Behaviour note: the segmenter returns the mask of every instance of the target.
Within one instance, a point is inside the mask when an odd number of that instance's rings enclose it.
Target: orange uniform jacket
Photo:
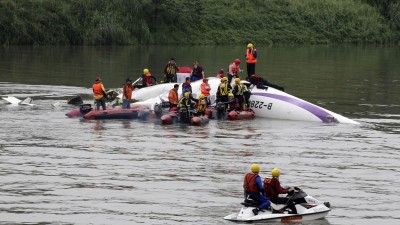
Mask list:
[[[168,98],[170,103],[173,104],[178,104],[178,97],[177,92],[173,89],[172,88],[169,92]]]

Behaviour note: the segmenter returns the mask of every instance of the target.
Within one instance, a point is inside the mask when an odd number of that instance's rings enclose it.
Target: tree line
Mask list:
[[[364,44],[398,44],[400,40],[400,1],[396,0],[237,0],[75,0],[0,0],[0,44],[5,45],[144,45],[151,44],[174,45],[232,45],[253,42],[259,45],[337,44],[345,43]]]

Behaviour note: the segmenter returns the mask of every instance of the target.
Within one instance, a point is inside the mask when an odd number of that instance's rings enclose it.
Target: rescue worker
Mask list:
[[[157,82],[155,77],[153,77],[148,69],[144,69],[143,71],[142,82],[142,87],[146,87],[155,85],[156,83]]]
[[[228,95],[227,107],[227,111],[229,112],[233,110],[240,110],[240,106],[238,101],[237,98],[234,97],[234,94],[230,93]]]
[[[251,172],[253,173],[247,173],[244,178],[244,182],[243,187],[244,189],[245,201],[254,200],[260,205],[256,208],[252,210],[254,214],[254,215],[258,215],[258,213],[260,210],[268,208],[270,206],[270,202],[265,196],[264,191],[263,184],[259,175],[260,167],[258,164],[252,164],[251,167]]]
[[[208,78],[204,78],[203,81],[203,82],[200,87],[201,91],[201,94],[203,94],[206,101],[207,105],[210,105],[211,104],[210,99],[210,92],[211,88],[209,83],[208,82]]]
[[[167,83],[176,82],[177,80],[177,73],[179,69],[178,66],[177,66],[174,58],[171,58],[168,62],[164,68],[164,82]]]
[[[246,56],[247,70],[247,76],[246,80],[249,80],[250,76],[254,74],[255,74],[255,68],[257,60],[257,52],[252,43],[249,43],[247,46],[246,53],[245,58]]]
[[[265,79],[260,76],[254,74],[250,76],[249,80],[252,85],[257,86],[260,88],[265,88],[262,86],[267,86],[272,87],[278,90],[280,90],[284,92],[284,87],[270,83]]]
[[[249,100],[251,95],[250,86],[251,84],[247,82],[244,85],[245,89],[243,93],[246,109],[248,109],[248,108],[250,104],[249,105]]]
[[[170,105],[170,109],[174,107],[177,107],[178,105],[178,92],[179,84],[175,84],[173,89],[170,90],[168,96],[169,101]]]
[[[233,93],[235,97],[238,101],[240,108],[240,110],[245,110],[247,109],[247,105],[244,99],[244,93],[247,89],[245,85],[240,82],[240,78],[235,78],[235,83],[232,92]]]
[[[226,75],[224,75],[224,70],[222,69],[220,69],[218,74],[216,74],[216,77],[218,78],[222,78]]]
[[[200,94],[198,102],[196,105],[196,107],[197,115],[200,116],[202,115],[203,116],[205,115],[206,107],[207,107],[207,103],[204,95],[202,94]]]
[[[127,78],[125,83],[122,87],[122,95],[123,93],[122,100],[123,100],[122,107],[124,109],[130,109],[130,105],[131,101],[132,93],[134,89],[133,85],[132,84],[132,80],[131,82],[130,78]]]
[[[204,69],[203,67],[199,65],[198,61],[195,61],[193,65],[193,68],[192,73],[190,79],[192,81],[196,81],[202,79],[204,79],[205,78]]]
[[[192,100],[191,94],[190,92],[186,92],[183,97],[179,100],[178,106],[178,110],[180,117],[180,119],[179,120],[186,123],[190,121],[191,113],[193,113],[195,103]]]
[[[225,77],[223,77],[222,79],[221,77],[221,82],[219,86],[216,94],[217,98],[217,102],[227,102],[228,100],[228,96],[230,89],[230,85],[228,85],[227,81],[229,80]]]
[[[102,83],[102,81],[100,77],[96,77],[95,82],[92,87],[93,90],[96,107],[96,110],[99,110],[101,105],[103,110],[106,110],[106,104],[105,106],[106,98],[106,91]]]
[[[292,214],[297,214],[297,211],[294,202],[288,197],[279,197],[279,193],[280,194],[294,193],[294,190],[291,188],[285,189],[281,187],[279,179],[280,174],[280,170],[278,168],[274,168],[271,172],[272,176],[272,179],[268,178],[267,177],[264,181],[264,186],[267,196],[270,200],[272,202],[276,204],[287,204],[288,208],[290,209]]]
[[[193,105],[194,105],[192,101],[190,92],[188,92],[184,93],[184,96],[180,99],[178,104],[178,108],[186,108],[188,110],[192,110],[194,109]]]
[[[241,62],[239,59],[235,59],[230,65],[229,63],[228,80],[228,84],[231,84],[232,78],[238,78],[238,73],[242,71],[239,66]]]
[[[191,84],[190,77],[186,77],[185,79],[185,83],[182,84],[182,96],[187,92],[192,93],[192,89]]]

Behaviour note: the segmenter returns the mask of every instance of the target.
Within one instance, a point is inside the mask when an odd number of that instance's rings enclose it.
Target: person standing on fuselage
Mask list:
[[[174,58],[171,58],[169,62],[168,62],[164,68],[164,82],[167,83],[176,82],[177,80],[177,73],[179,69],[178,66],[177,66]]]
[[[247,46],[246,53],[245,58],[246,56],[247,70],[247,76],[246,80],[248,81],[250,77],[250,76],[255,74],[255,68],[257,60],[257,52],[252,43],[249,43]]]
[[[241,62],[239,59],[235,59],[230,65],[229,63],[228,79],[228,83],[230,86],[232,79],[238,78],[239,77],[238,74],[239,72],[243,72],[242,71],[239,66]]]
[[[144,69],[143,71],[142,82],[142,86],[145,87],[151,86],[155,85],[157,81],[155,77],[151,75],[150,71],[148,69]]]

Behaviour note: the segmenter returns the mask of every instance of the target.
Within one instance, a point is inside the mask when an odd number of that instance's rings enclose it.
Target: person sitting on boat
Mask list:
[[[245,202],[247,201],[254,200],[258,202],[258,207],[252,210],[254,214],[254,215],[258,215],[258,213],[260,210],[268,208],[270,206],[270,202],[265,196],[263,185],[262,181],[259,175],[260,167],[258,164],[252,164],[251,167],[251,172],[253,173],[247,173],[244,178],[244,183],[243,185],[245,198]]]
[[[265,79],[260,76],[254,74],[250,76],[249,80],[251,84],[258,87],[259,88],[265,88],[262,86],[267,86],[272,87],[278,90],[280,90],[284,92],[284,87],[282,87],[278,85],[270,83]]]
[[[167,83],[176,82],[177,80],[177,73],[179,69],[178,66],[177,66],[174,58],[171,58],[168,62],[164,68],[164,82]]]
[[[187,92],[192,93],[192,89],[191,84],[190,77],[186,77],[185,79],[185,83],[182,84],[182,96]]]
[[[192,73],[190,79],[192,81],[196,81],[202,79],[206,78],[205,77],[204,69],[203,67],[199,65],[198,61],[195,61],[193,65],[193,68]]]
[[[127,78],[125,83],[122,88],[122,101],[123,99],[122,108],[125,109],[130,109],[130,105],[131,101],[132,93],[134,89],[132,82],[130,78]]]
[[[203,117],[205,114],[206,109],[207,105],[207,102],[204,95],[202,94],[200,94],[199,99],[196,105],[196,107],[197,115],[200,116],[202,115]]]
[[[170,105],[170,109],[178,106],[178,92],[179,84],[175,84],[173,89],[170,90],[168,96],[169,101]]]
[[[238,78],[238,73],[242,71],[239,66],[241,62],[239,59],[235,59],[230,65],[229,63],[228,80],[228,84],[231,84],[232,78]]]
[[[152,86],[158,83],[157,82],[157,81],[155,77],[151,75],[150,71],[148,69],[144,69],[143,71],[142,82],[142,86],[145,87]]]
[[[99,110],[101,105],[103,110],[106,110],[106,104],[105,106],[106,98],[106,91],[103,84],[102,85],[102,81],[100,77],[96,77],[95,82],[92,87],[93,90],[96,107],[97,110]]]
[[[216,74],[216,77],[219,78],[223,78],[225,76],[224,73],[224,69],[220,69],[218,74]]]
[[[295,203],[288,197],[279,197],[279,194],[286,194],[290,193],[292,194],[294,193],[294,189],[290,188],[285,189],[281,187],[280,180],[279,182],[280,171],[278,168],[274,168],[271,173],[272,175],[272,179],[270,178],[265,178],[263,184],[264,182],[265,193],[266,191],[267,196],[270,200],[272,202],[276,204],[286,204],[291,211],[292,214],[297,214],[297,210],[295,206]]]
[[[230,86],[227,81],[228,81],[227,77],[223,77],[222,79],[221,77],[221,82],[219,86],[216,94],[217,98],[217,102],[227,102],[228,100],[228,95],[230,90]]]
[[[237,100],[238,100],[240,108],[242,108],[239,110],[245,110],[247,109],[247,105],[245,101],[244,100],[244,93],[247,89],[245,85],[240,82],[241,81],[240,78],[235,78],[235,83],[232,92]]]
[[[233,110],[236,110],[237,111],[241,109],[240,106],[240,105],[237,98],[234,97],[234,94],[230,93],[228,95],[227,107],[227,111],[229,112]]]
[[[201,95],[202,93],[204,97],[206,102],[207,102],[207,105],[210,105],[211,104],[210,97],[210,92],[211,88],[209,83],[208,82],[208,78],[204,78],[200,88],[201,90]]]

